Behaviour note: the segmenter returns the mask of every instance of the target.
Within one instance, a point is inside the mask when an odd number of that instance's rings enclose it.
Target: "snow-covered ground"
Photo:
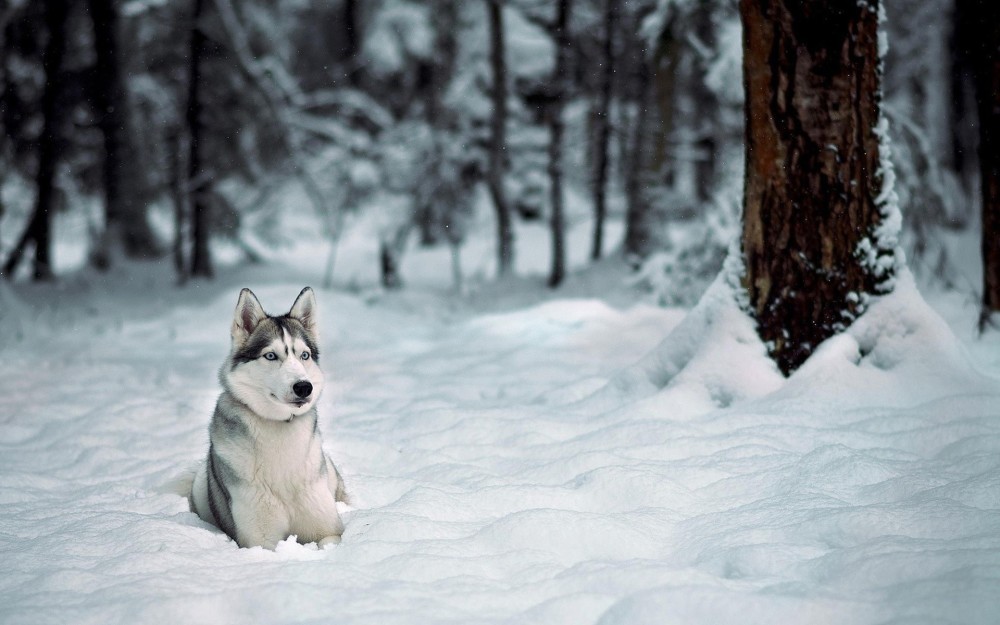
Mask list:
[[[318,407],[327,450],[339,464],[353,498],[342,544],[322,550],[288,541],[274,552],[240,548],[195,516],[170,486],[202,457],[238,286],[252,286],[267,310],[284,312],[307,280],[281,265],[228,271],[215,283],[172,288],[166,270],[122,269],[104,281],[84,275],[56,287],[1,287],[0,363],[0,623],[557,623],[621,625],[648,623],[996,623],[1000,606],[1000,333],[974,336],[975,303],[949,292],[928,295],[941,316],[926,305],[909,279],[787,381],[779,375],[720,280],[691,312],[639,304],[616,308],[596,299],[556,299],[529,306],[466,304],[438,288],[387,296],[318,289],[328,387]],[[308,281],[323,275],[318,261]]]

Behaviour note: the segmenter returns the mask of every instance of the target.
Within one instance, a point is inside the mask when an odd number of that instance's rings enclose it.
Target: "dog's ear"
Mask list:
[[[243,345],[260,322],[267,316],[255,295],[247,287],[241,290],[234,315],[231,333],[234,346]]]
[[[313,290],[309,287],[305,287],[299,294],[291,308],[288,316],[301,322],[307,331],[314,337],[318,337],[317,308],[316,299]]]

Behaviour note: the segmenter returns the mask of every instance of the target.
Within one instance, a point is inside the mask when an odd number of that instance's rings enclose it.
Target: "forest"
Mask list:
[[[308,213],[327,246],[327,284],[333,280],[338,242],[357,222],[376,222],[369,235],[377,241],[380,282],[387,288],[401,287],[400,269],[411,246],[441,246],[455,250],[454,281],[464,279],[458,251],[472,230],[495,229],[496,276],[511,273],[518,248],[516,224],[538,220],[550,229],[548,284],[557,287],[566,275],[566,225],[591,220],[589,258],[620,254],[670,303],[692,303],[719,268],[741,220],[744,179],[744,99],[740,10],[734,0],[695,0],[431,2],[402,1],[182,2],[91,0],[76,3],[9,1],[3,6],[0,111],[3,125],[0,248],[4,278],[53,278],[53,232],[63,216],[74,214],[87,264],[100,270],[121,257],[173,262],[179,282],[214,275],[213,243],[226,244],[249,263],[280,255],[284,213]],[[900,0],[885,5],[888,46],[882,83],[897,194],[905,212],[904,241],[910,265],[949,281],[956,279],[940,233],[982,228],[985,236],[995,231],[995,165],[977,154],[993,155],[997,93],[989,75],[998,55],[987,3],[965,0]],[[995,271],[983,299],[995,311],[998,300]],[[624,223],[621,239],[607,240],[608,219]],[[986,266],[997,266],[997,251],[984,249]]]
[[[1000,2],[977,0],[0,0],[0,604],[0,623],[592,623],[596,625],[828,623],[994,623],[1000,607],[1000,155]],[[317,380],[311,430],[341,474],[338,541],[313,540],[286,528],[275,541],[242,544],[192,507],[192,467],[213,455],[216,416],[238,367],[267,357],[238,351],[266,310],[307,316]],[[256,418],[251,460],[273,452]]]

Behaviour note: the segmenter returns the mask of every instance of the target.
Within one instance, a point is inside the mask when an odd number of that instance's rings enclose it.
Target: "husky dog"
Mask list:
[[[344,529],[335,501],[346,501],[343,481],[332,461],[323,453],[315,404],[323,388],[323,376],[319,366],[316,299],[311,288],[303,288],[287,315],[268,316],[251,290],[244,288],[240,293],[231,328],[232,346],[219,374],[223,389],[211,420],[208,455],[194,478],[191,500],[194,511],[204,520],[217,526],[243,547],[261,546],[273,550],[278,542],[294,534],[301,543],[318,542],[320,546],[339,542]]]

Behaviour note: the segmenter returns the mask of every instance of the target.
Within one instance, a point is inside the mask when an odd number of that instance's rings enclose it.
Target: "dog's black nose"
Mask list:
[[[311,394],[313,387],[311,383],[306,381],[301,381],[293,384],[293,391],[297,397],[302,398],[306,398]]]

